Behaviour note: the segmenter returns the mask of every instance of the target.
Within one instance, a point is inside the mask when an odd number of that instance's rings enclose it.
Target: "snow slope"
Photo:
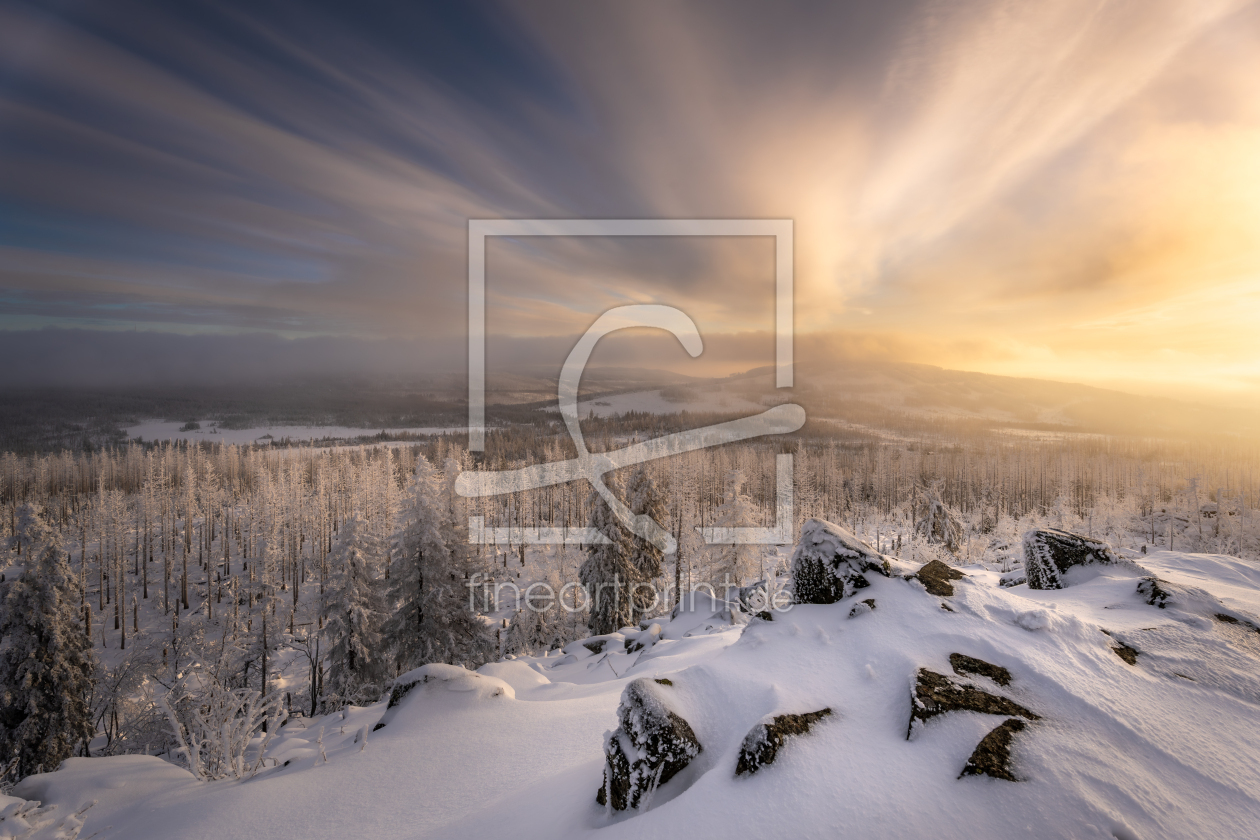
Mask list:
[[[196,783],[181,769],[151,757],[72,759],[61,771],[24,780],[14,794],[73,810],[96,798],[83,834],[101,838],[427,838],[686,837],[1041,838],[1260,838],[1260,633],[1248,626],[1260,612],[1260,569],[1235,558],[1162,552],[1138,559],[1174,592],[1165,610],[1150,605],[1135,591],[1142,572],[1118,566],[1053,592],[998,587],[997,574],[970,567],[950,597],[930,596],[919,581],[871,576],[871,586],[834,605],[798,605],[771,620],[732,625],[724,604],[703,597],[664,625],[659,641],[633,653],[614,635],[598,653],[577,642],[551,655],[488,664],[477,675],[440,667],[387,711],[385,702],[327,718],[291,721],[268,753],[281,764],[246,782]],[[641,810],[612,814],[594,802],[603,768],[602,735],[615,726],[618,699],[631,678],[668,676],[673,709],[689,722],[704,749]],[[1026,707],[1041,716],[1014,737],[1013,768],[1020,782],[958,774],[981,738],[1006,718],[973,712],[951,711],[907,731],[915,675],[921,667],[952,677],[949,654],[960,653],[1008,668],[1013,680],[1003,688],[980,676],[965,680]],[[789,740],[774,763],[751,776],[735,777],[736,756],[746,733],[767,715],[810,712],[826,706],[835,712],[807,735]],[[1139,652],[1134,666],[1113,652],[1121,644]],[[852,610],[871,597],[875,610]]]

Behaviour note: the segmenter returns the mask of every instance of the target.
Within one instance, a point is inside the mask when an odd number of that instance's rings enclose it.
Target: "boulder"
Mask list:
[[[848,616],[851,619],[864,614],[874,611],[876,608],[876,601],[872,598],[867,598],[852,607]]]
[[[1064,587],[1063,576],[1074,567],[1109,565],[1137,568],[1133,563],[1121,558],[1107,543],[1059,529],[1046,528],[1030,530],[1023,536],[1024,566],[1028,588],[1041,590],[1060,589]]]
[[[634,633],[628,633],[624,641],[624,650],[631,653],[652,647],[662,636],[662,626],[658,623],[651,623],[647,628]]]
[[[1139,651],[1125,644],[1122,643],[1117,646],[1112,647],[1113,652],[1130,666],[1136,666]]]
[[[1006,668],[989,663],[979,659],[958,653],[951,653],[949,659],[954,673],[960,676],[968,673],[987,677],[1000,686],[1008,686],[1011,681],[1011,674]]]
[[[1007,588],[1027,583],[1027,578],[1024,567],[1020,566],[1002,574],[999,579],[999,586]]]
[[[857,590],[870,585],[865,575],[873,573],[887,577],[892,574],[888,559],[846,530],[832,523],[817,519],[810,519],[802,525],[801,535],[792,557],[791,574],[796,603],[819,604],[831,604],[850,596]]]
[[[560,649],[563,654],[572,655],[579,659],[588,658],[593,655],[604,653],[622,646],[626,637],[621,633],[608,634],[593,636],[570,642]]]
[[[1022,719],[1010,718],[988,733],[978,744],[960,774],[959,778],[971,775],[985,775],[1014,782],[1018,780],[1011,771],[1010,767],[1012,742],[1014,733],[1022,731],[1026,725]]]
[[[673,684],[669,679],[640,678],[629,683],[623,693],[618,711],[619,727],[608,735],[604,747],[606,761],[603,784],[597,794],[597,802],[617,810],[640,807],[657,787],[667,782],[701,752],[701,746],[691,726],[671,708]]]
[[[955,593],[951,581],[967,577],[963,573],[947,565],[939,560],[932,560],[919,569],[912,577],[922,582],[929,593],[936,596],[951,596]]]
[[[1030,720],[1041,719],[1038,715],[1007,698],[992,694],[971,685],[957,683],[948,677],[921,667],[918,672],[912,698],[911,714],[907,729],[907,741],[911,734],[915,721],[926,721],[938,715],[953,711],[974,711],[989,714],[1023,717]]]
[[[748,733],[743,742],[737,762],[736,775],[753,774],[762,767],[773,763],[788,738],[807,734],[815,723],[832,714],[831,708],[824,708],[817,711],[803,714],[785,714],[766,719],[759,723]]]
[[[459,666],[440,663],[430,663],[405,673],[395,679],[391,688],[385,712],[371,731],[380,730],[393,719],[401,706],[421,688],[440,689],[458,694],[470,702],[485,700],[515,699],[515,691],[511,685],[498,677],[476,673]]]

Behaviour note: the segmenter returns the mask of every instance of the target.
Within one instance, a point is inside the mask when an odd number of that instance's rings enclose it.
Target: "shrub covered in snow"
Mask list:
[[[252,775],[260,769],[267,746],[283,717],[282,696],[278,691],[264,697],[256,690],[248,688],[228,688],[199,669],[187,673],[177,680],[169,694],[158,698],[158,703],[166,715],[180,753],[186,760],[188,768],[197,779],[207,781],[230,778],[242,779]],[[263,734],[259,744],[252,743],[261,729]]]

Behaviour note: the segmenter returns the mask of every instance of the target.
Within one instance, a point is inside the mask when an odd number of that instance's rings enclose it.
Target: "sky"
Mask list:
[[[460,368],[466,339],[467,220],[511,218],[792,218],[798,359],[849,364],[880,358],[1245,404],[1260,393],[1260,4],[1241,0],[989,2],[985,0],[793,3],[675,2],[382,3],[378,2],[0,2],[0,347],[19,352],[18,380],[66,382],[88,359],[126,371],[191,347],[230,366],[286,365],[303,356],[366,371]],[[553,364],[605,308],[628,303],[664,303],[687,311],[705,336],[707,352],[691,360],[671,340],[607,341],[594,360],[711,375],[772,363],[774,242],[766,238],[630,239],[492,239],[487,254],[489,368]]]

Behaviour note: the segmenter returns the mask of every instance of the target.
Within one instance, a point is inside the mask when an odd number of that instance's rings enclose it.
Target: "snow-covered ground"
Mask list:
[[[707,387],[689,391],[684,388],[670,389],[671,393],[685,399],[668,399],[661,390],[651,390],[595,397],[578,401],[579,416],[586,417],[593,413],[596,417],[614,416],[634,411],[653,414],[669,414],[678,412],[715,413],[726,412],[755,414],[765,410],[767,406],[713,387]],[[558,411],[557,406],[548,406],[543,410]]]
[[[198,441],[242,445],[288,438],[292,440],[353,439],[385,433],[392,436],[400,434],[427,435],[467,432],[466,427],[439,427],[377,428],[368,429],[337,426],[298,426],[280,425],[255,427],[244,429],[220,429],[214,420],[200,421],[201,428],[186,431],[181,428],[187,424],[177,421],[149,420],[124,429],[128,438],[142,438],[146,441]]]
[[[549,655],[489,663],[476,674],[445,667],[387,711],[385,702],[317,719],[293,719],[270,745],[266,769],[249,781],[195,782],[187,772],[152,756],[72,759],[57,773],[28,777],[14,793],[70,812],[98,799],[85,816],[84,836],[138,840],[189,838],[394,838],[721,837],[1004,838],[1260,838],[1260,631],[1260,568],[1234,557],[1157,552],[1133,558],[1145,566],[1084,569],[1061,591],[1001,588],[998,573],[967,566],[951,597],[930,595],[917,580],[872,577],[870,587],[832,605],[798,605],[768,621],[732,624],[726,604],[700,596],[691,607],[661,618],[661,640],[633,652],[617,638],[595,653],[579,641]],[[617,814],[595,803],[603,771],[603,742],[626,684],[639,677],[668,677],[673,708],[689,722],[703,748],[698,757],[654,794],[648,807]],[[957,710],[917,724],[907,740],[914,681],[921,667],[951,676],[950,653],[962,653],[1009,669],[1010,685],[969,677],[978,688],[1010,698],[1041,716],[1014,736],[1013,768],[1019,782],[959,774],[978,742],[1005,718]],[[834,712],[809,733],[789,740],[774,764],[737,778],[735,761],[746,732],[766,716],[825,708]],[[1151,571],[1174,593],[1165,609],[1149,605],[1135,584]],[[1118,645],[1138,651],[1135,666],[1115,653]]]

